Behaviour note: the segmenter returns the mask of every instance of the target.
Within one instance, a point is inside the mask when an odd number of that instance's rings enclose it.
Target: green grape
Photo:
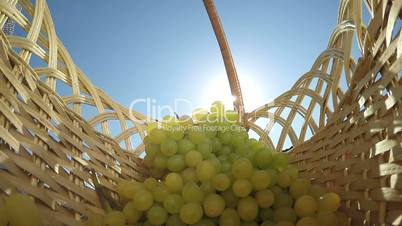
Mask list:
[[[179,141],[178,142],[178,152],[181,154],[185,154],[191,150],[194,150],[195,149],[195,145],[189,140],[187,139],[183,139]]]
[[[180,218],[178,214],[174,214],[176,215],[171,215],[169,216],[165,225],[166,226],[186,226],[186,225]]]
[[[294,223],[296,222],[297,218],[295,211],[290,207],[280,207],[274,211],[274,221],[277,222],[284,221],[288,221]]]
[[[277,153],[272,156],[271,165],[274,168],[280,171],[281,171],[287,168],[288,164],[288,156],[286,154],[282,153]]]
[[[318,185],[311,185],[309,190],[308,195],[309,195],[313,197],[317,200],[323,195],[326,193],[325,187],[324,189],[322,186]]]
[[[105,226],[104,219],[103,215],[97,214],[90,214],[89,213],[88,218],[85,222],[85,226]],[[1,222],[0,221],[0,226],[7,226],[7,223],[1,224]],[[1,214],[0,216],[1,218]]]
[[[222,162],[221,163],[221,171],[226,173],[231,171],[231,163],[228,161],[224,161]]]
[[[182,171],[185,167],[185,163],[183,155],[179,154],[175,155],[174,155],[168,158],[167,163],[167,167],[169,171],[174,172],[178,172]]]
[[[205,141],[207,138],[206,134],[202,131],[201,127],[193,127],[189,132],[189,138],[191,142],[195,144],[199,144]]]
[[[150,143],[145,146],[145,151],[147,155],[154,155],[160,152],[160,145],[158,144]]]
[[[153,207],[148,210],[147,214],[147,218],[149,222],[153,225],[157,226],[162,225],[167,221],[168,215],[167,211],[165,209],[158,205],[154,205]]]
[[[207,136],[211,142],[212,145],[212,140],[210,139],[215,139],[215,138],[217,134],[217,130],[213,127],[208,127],[208,128],[205,132]]]
[[[277,196],[285,191],[279,186],[274,186],[271,188],[270,189],[275,195],[276,196]]]
[[[193,110],[192,114],[192,118],[196,120],[198,122],[203,122],[205,121],[208,114],[208,111],[205,109],[199,108],[197,108]]]
[[[171,214],[175,214],[179,213],[181,208],[184,204],[184,200],[183,199],[180,195],[174,194],[169,194],[165,199],[163,202],[163,205],[167,212]]]
[[[318,201],[318,207],[319,211],[327,211],[334,212],[340,207],[340,203],[341,201],[339,196],[335,193],[327,193],[320,197],[320,198]]]
[[[227,110],[225,113],[225,117],[226,121],[230,122],[231,123],[236,123],[238,121],[238,117],[239,117],[238,113],[232,110]]]
[[[210,161],[204,160],[197,165],[196,171],[198,179],[202,182],[211,180],[216,174],[216,168],[214,164]]]
[[[294,208],[296,213],[299,217],[310,217],[314,216],[314,215],[317,210],[317,204],[314,198],[310,196],[306,195],[302,196],[296,200]]]
[[[225,161],[228,161],[228,156],[224,155],[220,155],[219,154],[218,159],[221,163]]]
[[[152,141],[151,141],[149,136],[145,136],[143,140],[144,145],[146,146],[152,143]]]
[[[149,190],[153,190],[158,184],[158,182],[155,178],[151,177],[147,178],[144,182],[145,187]]]
[[[274,205],[274,209],[277,209],[283,207],[292,207],[293,205],[293,200],[291,196],[287,193],[281,192],[283,193],[276,194],[275,197]]]
[[[287,169],[285,169],[285,170],[292,179],[293,180],[297,179],[299,177],[299,173],[297,168],[291,165],[288,165]]]
[[[303,178],[299,178],[295,180],[294,180],[290,186],[289,188],[289,192],[294,199],[296,199],[302,196],[307,194],[310,188],[311,184],[309,180]]]
[[[240,218],[236,210],[235,210],[231,208],[226,208],[223,212],[221,216],[219,218],[219,226],[240,226]]]
[[[292,179],[291,178],[286,171],[283,171],[279,173],[277,180],[277,184],[283,188],[285,188],[289,187],[292,182]]]
[[[251,150],[247,152],[244,156],[246,158],[251,162],[255,161],[254,160],[254,156],[256,152],[257,151]]]
[[[152,225],[148,220],[144,222],[141,226],[155,226],[153,225]]]
[[[241,222],[240,226],[259,226],[259,224],[255,222],[252,221],[244,222],[245,221]]]
[[[178,124],[183,127],[186,128],[192,125],[193,123],[193,121],[191,117],[187,115],[183,115],[181,116],[180,116],[178,120]]]
[[[108,213],[107,213],[105,217],[105,225],[108,226],[124,226],[126,221],[125,216],[122,212],[116,211],[112,211]]]
[[[246,179],[238,179],[236,180],[235,180],[232,186],[233,193],[238,197],[245,197],[249,195],[252,191],[252,186],[250,182]]]
[[[174,127],[174,126],[176,123],[177,125],[176,118],[172,116],[167,115],[163,117],[162,124],[163,128],[168,129],[172,129],[170,128]]]
[[[155,155],[147,155],[145,156],[143,161],[145,166],[149,168],[150,168],[154,165],[153,164],[155,157]]]
[[[268,148],[266,144],[261,140],[259,140],[252,148],[252,149],[258,151],[256,150],[260,150],[263,149]]]
[[[180,218],[184,223],[189,224],[194,224],[196,223],[202,218],[203,214],[203,210],[200,204],[198,203],[187,203],[181,208],[180,213]]]
[[[236,150],[235,148],[236,153],[240,155],[241,156],[246,156],[247,154],[250,150],[250,149],[249,145],[245,144],[243,144],[236,146]]]
[[[242,156],[237,153],[230,153],[229,156],[229,160],[232,164],[233,163],[237,160],[241,158]]]
[[[149,123],[146,128],[147,134],[151,134],[149,133],[154,129],[159,127],[158,124],[159,123],[153,122],[151,123]]]
[[[325,211],[319,211],[316,216],[316,220],[317,220],[320,226],[337,226],[338,222],[338,220],[335,214],[336,213]]]
[[[129,224],[133,224],[137,223],[140,218],[141,218],[142,214],[142,212],[136,209],[133,201],[129,202],[128,202],[123,209],[123,213],[125,216],[126,222]]]
[[[3,205],[2,201],[0,197],[0,226],[7,226],[8,224],[8,220],[9,222],[7,215],[6,209],[4,203]],[[87,226],[97,226],[94,224],[98,222],[96,220],[94,223],[86,225]]]
[[[222,147],[218,152],[220,155],[224,155],[226,156],[230,155],[233,151],[231,147],[226,145]]]
[[[160,144],[167,139],[167,137],[166,133],[163,129],[159,128],[153,128],[149,135],[151,142],[155,143],[156,144]]]
[[[232,135],[230,132],[225,132],[223,133],[219,133],[218,136],[219,139],[222,144],[227,145],[231,143]]]
[[[202,219],[196,223],[191,225],[192,226],[215,226],[215,224],[213,220],[211,219],[203,218],[205,219]]]
[[[190,150],[192,151],[187,152],[185,156],[185,162],[188,167],[196,167],[201,161],[202,163],[203,157],[200,152],[194,150]]]
[[[205,192],[203,193],[206,194],[215,193],[216,191],[213,185],[210,181],[204,181],[206,182],[202,182],[201,187],[200,185],[201,189]]]
[[[245,142],[241,134],[233,134],[231,138],[231,145],[236,148],[239,147],[243,146],[245,143]]]
[[[245,127],[241,127],[240,132],[239,130],[239,134],[241,134],[243,138],[246,142],[249,140],[249,135],[246,129],[243,128]]]
[[[122,181],[118,183],[117,187],[117,191],[120,197],[120,198],[130,200],[128,199],[132,199],[136,193],[137,192],[140,190],[145,189],[145,186],[141,183],[133,181]]]
[[[318,222],[315,218],[309,217],[304,217],[297,221],[296,226],[319,226]]]
[[[6,199],[5,206],[5,210],[10,226],[27,226],[25,225],[34,226],[42,226],[42,219],[39,211],[32,198],[28,197],[30,196],[14,193]]]
[[[160,169],[161,170],[166,169],[167,162],[167,158],[162,154],[157,154],[154,159],[153,165],[156,169]]]
[[[166,169],[162,169],[152,168],[150,170],[150,175],[154,178],[158,179],[162,179],[166,174],[167,173]]]
[[[237,208],[237,211],[241,219],[245,221],[251,221],[256,219],[258,214],[258,205],[255,199],[249,196],[239,200]]]
[[[219,125],[220,122],[222,122],[222,118],[221,117],[217,117],[219,116],[215,113],[209,113],[206,118],[206,121],[207,125]]]
[[[216,124],[221,120],[216,113],[209,113],[206,118],[206,123],[212,125]]]
[[[274,222],[270,221],[265,221],[261,224],[259,225],[262,226],[276,226],[276,224]]]
[[[293,226],[295,225],[291,222],[287,221],[279,221],[281,222],[277,222],[275,226]]]
[[[212,180],[212,183],[215,189],[219,191],[223,191],[229,188],[231,182],[229,177],[225,174],[221,173],[216,175],[215,176]]]
[[[272,158],[272,153],[270,150],[266,149],[263,149],[259,151],[254,155],[254,163],[258,168],[262,169],[266,169],[270,166]]]
[[[276,185],[277,184],[278,174],[276,170],[272,169],[266,169],[266,171],[270,176],[270,183],[269,187],[272,187]]]
[[[155,201],[160,202],[162,203],[169,194],[169,192],[167,188],[166,188],[164,184],[161,184],[157,186],[153,189],[152,193],[153,191],[153,196],[155,200]]]
[[[232,175],[236,178],[240,179],[241,178],[249,178],[252,176],[253,172],[253,167],[251,163],[248,159],[244,158],[240,158],[240,159],[235,160],[232,166]]]
[[[259,214],[260,219],[264,221],[272,221],[274,218],[274,210],[273,212],[272,208],[261,208]]]
[[[153,204],[154,200],[152,193],[144,189],[137,192],[134,197],[134,205],[137,210],[142,211],[148,210]]]
[[[204,159],[208,159],[211,155],[212,151],[212,145],[208,142],[203,142],[199,144],[198,143],[197,148],[198,152],[201,153]]]
[[[174,155],[178,150],[178,146],[175,140],[167,139],[161,143],[161,148],[160,146],[161,151],[165,156],[169,157]]]
[[[269,173],[265,170],[255,170],[251,178],[251,182],[254,190],[257,191],[263,190],[267,188],[271,183],[271,177]]]
[[[219,101],[214,101],[216,102],[213,102],[210,109],[211,113],[215,113],[219,116],[223,116],[225,112],[225,108],[223,102]]]
[[[184,136],[184,131],[183,131],[176,127],[177,128],[174,128],[170,131],[168,131],[167,136],[171,139],[177,141],[181,140]]]
[[[247,142],[250,147],[250,148],[257,149],[258,145],[259,145],[257,140],[254,138],[252,138],[247,141]]]
[[[203,142],[197,145],[197,150],[200,152],[212,153],[212,144],[209,142]]]
[[[203,203],[204,214],[209,217],[216,217],[220,216],[225,208],[225,203],[224,199],[220,196],[216,194],[211,194],[207,195]]]
[[[181,192],[181,191],[183,187],[183,180],[180,175],[181,174],[175,173],[170,173],[166,176],[165,181],[165,185],[167,189],[171,192]]]
[[[222,145],[219,139],[215,137],[211,139],[212,151],[213,152],[217,152],[222,149]]]
[[[274,202],[274,193],[273,193],[269,190],[262,190],[257,192],[256,193],[255,198],[259,206],[263,208],[268,208],[272,206]]]
[[[187,168],[185,169],[181,172],[181,176],[183,180],[183,181],[185,184],[189,182],[197,182],[198,180],[195,169],[191,168]]]
[[[116,190],[119,195],[119,196],[123,196],[123,194],[129,185],[130,183],[129,181],[121,180],[123,181],[119,181],[116,186]],[[0,200],[1,202],[1,198]]]
[[[211,161],[212,163],[215,167],[217,173],[221,172],[221,163],[217,157],[216,156],[212,156],[208,161]]]
[[[204,193],[202,189],[195,183],[193,182],[188,182],[183,188],[182,192],[182,196],[184,200],[186,203],[195,202],[202,203],[204,197]]]
[[[225,201],[227,207],[230,208],[235,208],[237,205],[239,199],[235,195],[232,190],[233,189],[230,189],[223,191],[221,194],[223,198]]]

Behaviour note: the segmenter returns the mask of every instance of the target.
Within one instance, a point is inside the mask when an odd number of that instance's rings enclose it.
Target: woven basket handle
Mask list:
[[[241,89],[234,62],[231,53],[226,37],[215,6],[213,0],[203,0],[204,4],[210,20],[221,51],[222,56],[227,74],[232,95],[235,99],[233,104],[235,109],[239,114],[240,123],[244,123],[244,106]]]

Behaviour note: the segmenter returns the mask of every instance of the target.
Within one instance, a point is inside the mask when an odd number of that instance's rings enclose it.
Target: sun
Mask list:
[[[213,102],[218,100],[224,103],[226,109],[233,109],[233,101],[236,99],[231,94],[229,83],[226,74],[217,74],[210,82],[206,83],[202,93],[203,93],[201,102],[203,107],[210,106]],[[239,76],[240,83],[242,91],[243,99],[246,112],[251,111],[260,106],[264,104],[263,99],[262,92],[259,83],[250,75]]]

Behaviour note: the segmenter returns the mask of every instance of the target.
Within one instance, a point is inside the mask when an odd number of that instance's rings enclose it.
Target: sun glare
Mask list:
[[[202,107],[206,107],[210,106],[213,102],[218,100],[224,102],[226,109],[233,109],[233,101],[236,99],[231,94],[230,88],[226,74],[219,74],[212,79],[209,83],[205,84],[203,95],[201,96],[202,100]],[[239,78],[243,96],[243,100],[245,105],[245,111],[251,111],[260,106],[264,104],[264,100],[260,86],[252,76],[244,75]]]

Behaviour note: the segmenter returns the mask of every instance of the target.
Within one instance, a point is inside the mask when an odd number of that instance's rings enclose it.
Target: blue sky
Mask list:
[[[193,107],[201,106],[206,107],[214,100],[227,99],[230,93],[220,52],[212,28],[201,0],[177,0],[163,1],[141,0],[129,1],[60,0],[48,2],[56,28],[57,34],[71,54],[74,61],[86,74],[95,85],[103,89],[115,100],[123,105],[127,106],[136,98],[154,98],[159,105],[173,105],[176,98],[185,98],[192,102]],[[307,72],[317,56],[326,48],[329,37],[336,24],[338,5],[336,0],[323,1],[317,0],[296,1],[286,0],[279,1],[259,0],[233,0],[229,1],[215,0],[229,42],[242,86],[247,111],[249,111],[273,99],[288,89],[303,73]],[[188,114],[192,111],[189,106],[182,105],[177,110],[179,114]],[[137,105],[136,109],[144,114],[146,109],[144,105]]]

